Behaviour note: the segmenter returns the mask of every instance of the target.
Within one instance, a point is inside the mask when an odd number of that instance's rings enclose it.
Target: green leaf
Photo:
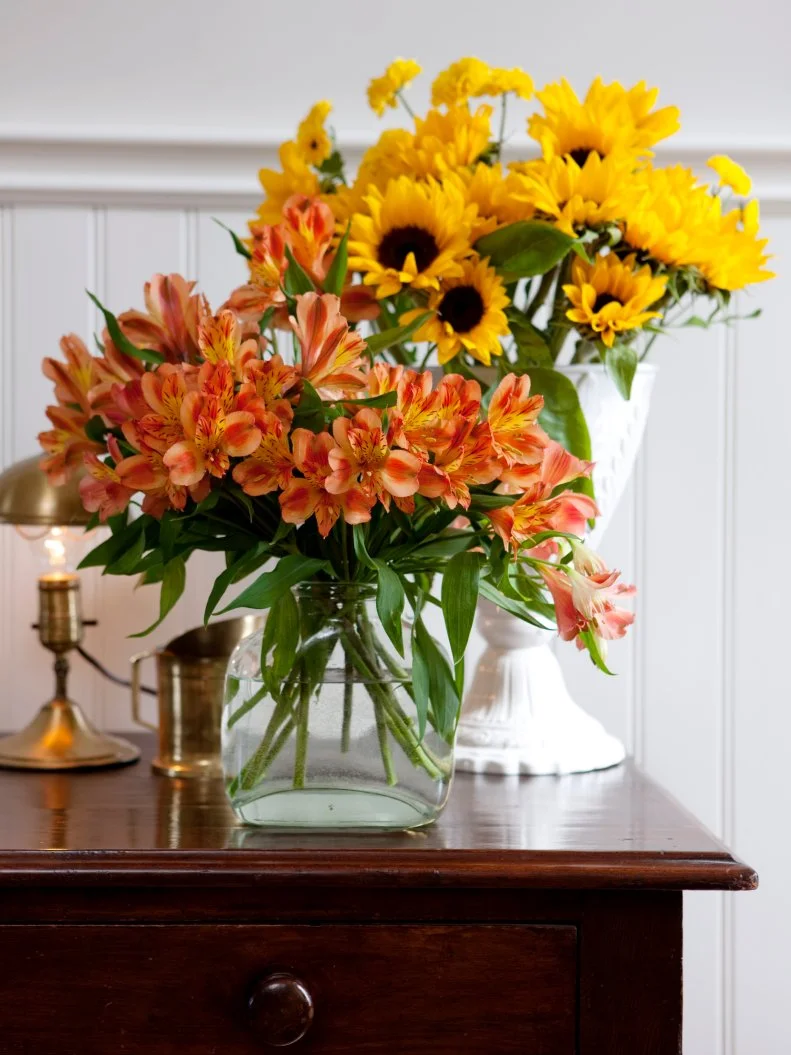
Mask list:
[[[110,430],[99,415],[93,415],[85,425],[84,430],[88,438],[94,442],[103,443],[106,435]]]
[[[488,257],[491,265],[510,278],[543,275],[565,257],[576,240],[550,224],[536,221],[518,221],[482,237],[473,247],[483,257]]]
[[[506,313],[510,330],[517,347],[517,358],[514,365],[518,372],[527,372],[531,366],[553,367],[553,357],[544,336],[526,317],[524,313],[512,306],[506,309]]]
[[[186,567],[183,558],[175,557],[164,566],[163,572],[160,597],[160,611],[158,619],[146,629],[130,636],[135,637],[145,636],[159,626],[175,605],[183,593],[186,582]]]
[[[272,666],[272,673],[277,680],[284,678],[293,667],[296,657],[300,639],[300,616],[298,604],[291,590],[287,589],[282,593],[273,606],[266,622],[274,620],[275,638]]]
[[[463,659],[474,619],[478,595],[481,555],[469,551],[457,554],[448,563],[444,570],[442,579],[441,600],[445,623],[454,663],[457,664]]]
[[[344,169],[344,162],[341,154],[336,148],[318,167],[318,171],[324,175],[335,178],[342,178]]]
[[[348,267],[348,248],[349,226],[346,230],[338,246],[336,253],[323,284],[324,291],[340,297],[344,285]]]
[[[114,345],[121,352],[142,361],[157,364],[164,362],[164,357],[159,353],[151,349],[138,347],[131,342],[123,332],[117,319],[109,310],[104,307],[93,293],[86,291],[89,297],[102,313],[109,333]]]
[[[368,552],[366,542],[366,534],[367,526],[363,524],[357,524],[353,526],[352,532],[354,551],[358,561],[364,566],[372,570],[377,570],[377,565],[371,558]]]
[[[136,540],[138,536],[144,532],[147,525],[153,518],[145,516],[141,516],[129,524],[114,531],[112,535],[89,552],[82,560],[78,566],[80,570],[90,567],[107,567],[120,557]]]
[[[268,544],[260,542],[250,551],[246,551],[233,561],[217,576],[207,601],[204,613],[204,624],[208,623],[215,609],[229,587],[257,569],[264,562],[270,558],[270,548]]]
[[[233,230],[214,216],[213,221],[230,234],[232,240],[237,253],[249,260],[252,258],[252,253]]]
[[[637,353],[634,347],[617,341],[612,348],[606,349],[605,356],[605,364],[610,375],[623,398],[627,400],[630,398],[632,383],[636,372],[638,361]]]
[[[283,282],[286,293],[292,297],[314,291],[315,287],[313,282],[295,258],[290,248],[287,245],[285,250],[288,263]]]
[[[396,327],[377,333],[373,334],[366,339],[367,348],[370,355],[374,356],[394,345],[401,343],[406,340],[422,326],[431,316],[432,312],[425,312],[408,324]]]
[[[587,649],[591,659],[595,666],[605,674],[612,675],[613,672],[609,670],[602,654],[596,637],[592,630],[588,629],[580,632],[580,638]]]
[[[412,690],[418,721],[418,735],[421,741],[424,737],[427,721],[430,702],[430,685],[428,661],[420,649],[413,630],[412,651]]]
[[[373,397],[361,398],[354,399],[346,398],[324,402],[335,404],[335,403],[352,404],[358,406],[378,408],[389,408],[395,406],[397,402],[397,390],[392,390]]]
[[[104,574],[115,575],[127,575],[132,573],[136,570],[136,566],[140,561],[145,550],[145,534],[141,531],[130,546],[122,554],[106,567]]]
[[[545,630],[554,629],[543,624],[536,619],[530,609],[523,603],[505,595],[495,586],[487,580],[482,578],[479,584],[479,591],[481,596],[490,601],[502,609],[530,624]]]
[[[298,553],[281,558],[273,570],[262,574],[229,605],[222,612],[226,612],[240,608],[265,609],[271,607],[284,591],[299,583],[312,578],[327,568],[327,561],[316,558],[307,558]]]
[[[292,430],[296,428],[305,428],[315,433],[324,431],[326,421],[324,404],[313,386],[307,381],[303,379],[301,396],[295,411],[292,423]]]
[[[531,393],[540,394],[544,397],[544,407],[538,421],[549,435],[577,457],[586,460],[591,459],[591,442],[587,424],[580,403],[576,387],[570,378],[554,369],[534,368],[529,371],[531,382]]]
[[[413,660],[415,651],[421,656],[427,668],[428,682],[428,694],[435,727],[442,737],[451,736],[457,721],[460,708],[460,700],[452,670],[446,656],[428,632],[421,617],[417,617],[414,627]],[[413,666],[413,686],[414,684],[414,664]]]
[[[378,574],[378,584],[376,601],[377,613],[387,635],[401,656],[404,656],[402,617],[405,601],[405,592],[400,577],[394,571],[381,561],[375,561],[374,565]]]

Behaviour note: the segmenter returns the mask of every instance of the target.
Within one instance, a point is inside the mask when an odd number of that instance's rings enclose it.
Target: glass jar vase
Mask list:
[[[289,617],[299,628],[284,670],[283,656],[277,654],[278,627],[264,628],[243,640],[229,659],[222,727],[222,753],[227,792],[236,815],[245,823],[280,828],[372,828],[405,830],[434,822],[446,803],[452,777],[454,732],[443,736],[433,727],[430,713],[422,731],[412,691],[410,658],[402,658],[389,641],[376,612],[376,586],[366,584],[311,582],[295,587],[286,613],[271,609],[269,621]]]

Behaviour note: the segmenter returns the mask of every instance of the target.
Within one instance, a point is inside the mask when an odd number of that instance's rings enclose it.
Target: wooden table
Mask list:
[[[325,1055],[669,1055],[681,1051],[682,889],[745,890],[756,886],[754,870],[739,862],[688,814],[630,765],[595,774],[556,778],[457,777],[448,809],[436,826],[420,834],[344,835],[272,834],[236,826],[220,786],[154,777],[145,761],[130,768],[63,775],[0,771],[0,1051],[5,1055],[250,1055],[282,1048]]]

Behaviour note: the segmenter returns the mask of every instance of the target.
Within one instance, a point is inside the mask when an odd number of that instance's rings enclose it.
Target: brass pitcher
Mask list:
[[[158,753],[152,763],[153,771],[172,777],[216,777],[221,775],[220,736],[225,674],[229,657],[240,640],[264,626],[264,617],[244,616],[193,629],[175,638],[165,646],[137,654],[131,658],[131,690],[133,719],[139,724],[158,733]],[[159,724],[151,723],[142,717],[140,699],[141,663],[148,658],[156,658]]]

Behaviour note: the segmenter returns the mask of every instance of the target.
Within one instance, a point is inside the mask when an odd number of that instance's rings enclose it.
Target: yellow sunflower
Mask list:
[[[369,148],[363,156],[354,183],[350,186],[339,186],[331,204],[336,218],[341,225],[345,226],[353,213],[366,211],[364,199],[371,186],[383,191],[390,179],[409,173],[409,165],[404,161],[406,152],[411,148],[414,141],[414,135],[405,129],[390,129],[383,132],[376,144]]]
[[[512,203],[519,203],[527,210],[553,222],[560,229],[573,236],[577,229],[613,221],[619,217],[621,206],[619,193],[624,182],[630,178],[632,163],[621,155],[611,155],[603,159],[594,151],[589,154],[581,166],[569,155],[513,164],[506,182],[507,193]]]
[[[332,154],[332,142],[325,128],[325,122],[332,109],[332,105],[329,101],[323,100],[314,105],[298,127],[296,143],[304,162],[313,166],[319,166]]]
[[[498,356],[502,354],[500,339],[508,334],[509,329],[504,310],[509,302],[502,280],[486,260],[472,258],[464,261],[459,276],[444,280],[440,289],[431,293],[428,308],[435,314],[414,333],[414,340],[436,343],[440,365],[444,364],[464,350],[481,363],[490,365],[492,355]],[[401,322],[405,324],[420,316],[425,309],[419,308],[402,315]]]
[[[668,267],[695,267],[713,287],[731,291],[774,277],[765,267],[769,257],[765,251],[768,240],[759,238],[756,204],[752,202],[723,214],[721,199],[698,181],[692,171],[681,166],[655,168],[649,165],[639,170],[622,192],[619,210],[623,220],[624,239],[631,248],[641,251]]]
[[[511,93],[522,99],[526,100],[532,97],[534,90],[533,80],[522,68],[491,68],[490,77],[480,94],[487,96],[499,96],[507,93]]]
[[[264,202],[260,205],[257,214],[260,222],[273,224],[281,221],[283,205],[293,194],[301,194],[312,198],[319,194],[319,179],[306,163],[298,146],[292,140],[281,144],[279,155],[282,173],[272,169],[262,168],[259,172],[259,179],[266,195]]]
[[[453,63],[438,75],[432,85],[432,106],[444,105],[451,107],[466,103],[469,99],[484,96],[496,97],[510,92],[524,99],[529,99],[533,93],[533,81],[527,73],[519,68],[493,68],[476,57],[465,57]]]
[[[438,289],[440,280],[457,276],[462,273],[461,259],[470,253],[470,234],[475,215],[475,208],[467,205],[459,188],[450,184],[445,188],[432,178],[420,184],[405,176],[389,182],[384,192],[373,186],[364,199],[368,214],[358,213],[352,215],[349,244],[349,267],[364,274],[364,284],[377,286],[376,295],[381,298],[397,293],[404,285],[419,289]]]
[[[383,75],[370,81],[367,92],[368,100],[370,106],[378,116],[382,116],[387,107],[395,108],[397,104],[397,94],[421,72],[421,67],[413,60],[397,59],[389,65]]]
[[[548,159],[557,155],[571,155],[579,165],[583,165],[588,155],[595,150],[602,158],[614,152],[625,152],[634,157],[644,156],[652,145],[677,131],[679,124],[679,110],[673,106],[653,111],[658,92],[641,82],[627,90],[617,83],[606,85],[597,77],[582,103],[566,80],[545,87],[537,96],[546,113],[532,115],[528,122],[528,133],[540,144],[544,157]]]
[[[488,165],[482,162],[472,168],[462,169],[448,177],[446,182],[455,180],[462,188],[467,203],[476,206],[477,214],[471,236],[472,242],[500,226],[522,219],[527,219],[532,215],[534,210],[513,196],[500,164]]]
[[[429,110],[424,119],[416,118],[414,139],[411,147],[404,152],[404,162],[415,177],[435,176],[441,180],[448,173],[475,164],[490,144],[492,107],[488,105],[482,105],[472,112],[465,106],[448,107],[446,112],[435,109]]]
[[[651,319],[660,316],[661,312],[646,310],[660,299],[665,292],[667,277],[655,276],[647,265],[635,270],[635,256],[631,255],[622,261],[614,253],[598,256],[591,265],[577,257],[572,266],[572,282],[562,287],[572,306],[565,315],[580,327],[583,333],[592,339],[600,339],[607,348],[612,347],[617,336],[625,331],[639,328]]]

